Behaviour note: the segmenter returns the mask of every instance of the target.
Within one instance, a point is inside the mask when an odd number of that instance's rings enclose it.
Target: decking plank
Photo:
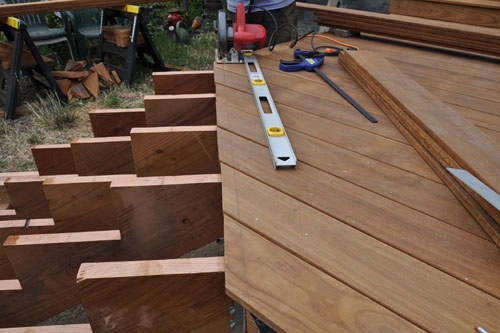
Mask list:
[[[226,332],[229,328],[229,322],[232,318],[228,308],[233,305],[233,301],[225,295],[223,257],[218,257],[182,259],[91,263],[82,264],[78,274],[78,287],[83,296],[83,303],[89,318],[90,324],[95,332],[115,331],[120,332],[132,332],[144,331],[145,327],[154,332]]]
[[[155,95],[185,94],[215,93],[215,87],[213,77],[213,71],[209,70],[204,71],[157,72],[153,72],[152,76]]]
[[[151,127],[170,126],[186,126],[209,125],[216,125],[215,98],[215,94],[178,94],[174,95],[148,95],[144,97],[145,113],[147,126]]]
[[[135,127],[146,127],[145,108],[135,108],[133,109],[105,109],[91,110],[89,113],[90,120],[94,137],[126,136],[130,136],[130,130]]]

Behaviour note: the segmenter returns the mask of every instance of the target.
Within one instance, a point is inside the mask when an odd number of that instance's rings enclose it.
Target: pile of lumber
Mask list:
[[[116,71],[111,71],[102,63],[96,63],[88,69],[86,69],[87,65],[86,61],[77,61],[69,60],[64,71],[52,71],[51,74],[56,80],[64,95],[66,95],[70,103],[79,100],[84,100],[92,98],[98,98],[101,89],[105,89],[122,82]]]
[[[167,332],[224,332],[230,330],[229,322],[233,318],[228,309],[235,304],[225,293],[223,256],[187,257],[193,251],[216,242],[223,234],[222,190],[215,121],[215,100],[213,71],[179,73],[169,72],[153,74],[156,95],[145,97],[145,109],[96,110],[90,114],[95,138],[77,139],[68,144],[34,146],[32,150],[38,171],[0,174],[0,198],[4,203],[0,211],[0,311],[0,332],[52,330],[59,333],[72,329],[83,332],[133,332],[144,331]],[[90,324],[42,328],[29,327],[81,302],[84,307]]]
[[[500,179],[497,174],[500,167],[498,148],[490,137],[413,80],[384,58],[370,51],[345,51],[340,56],[339,61],[387,115],[423,158],[450,189],[493,240],[500,248],[500,212],[467,186],[456,179],[446,170],[450,168],[462,169],[469,172],[496,192],[500,194]]]
[[[349,31],[372,34],[387,37],[406,40],[414,42],[435,45],[442,47],[495,56],[500,56],[500,29],[451,22],[394,14],[384,14],[332,7],[303,3],[299,3],[297,8],[312,10],[317,17],[316,22],[320,25],[349,30]]]
[[[465,24],[495,28],[500,29],[500,2],[492,0],[392,0],[390,4],[390,13],[403,15],[420,17],[424,18]]]

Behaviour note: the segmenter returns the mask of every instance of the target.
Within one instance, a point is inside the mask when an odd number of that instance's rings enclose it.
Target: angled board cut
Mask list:
[[[81,299],[76,286],[76,275],[82,261],[99,261],[108,260],[114,253],[121,238],[118,230],[105,231],[73,233],[38,234],[9,236],[4,243],[5,251],[22,287],[21,291],[9,291],[1,292],[0,303],[0,327],[27,326],[34,325],[80,303]]]
[[[83,138],[76,139],[71,142],[71,148],[77,171],[80,176],[104,175],[113,174],[134,174],[135,172],[129,135],[122,137]]]
[[[144,108],[134,108],[132,109],[103,109],[93,110],[89,112],[90,120],[94,137],[128,136],[130,135],[130,130],[134,127],[146,127],[146,122]]]
[[[125,180],[113,181],[111,185],[112,200],[118,224],[123,239],[122,243],[121,260],[169,259],[178,257],[212,242],[222,237],[222,206],[221,181],[220,174],[205,175],[176,176],[168,177],[140,177],[132,181]]]
[[[71,150],[71,146],[68,144],[55,144],[53,145],[34,145],[31,150],[37,169],[40,175],[50,175],[73,174],[77,173]]]
[[[5,180],[4,186],[9,196],[12,208],[15,209],[17,217],[30,219],[37,218],[50,218],[51,216],[50,210],[42,188],[44,177],[38,176],[27,176],[23,177],[12,177]]]
[[[207,71],[192,71],[170,72],[154,72],[152,75],[155,95],[187,94],[194,94],[215,93],[214,72],[208,69]]]
[[[136,172],[139,177],[152,176],[190,175],[203,174],[220,173],[220,167],[218,155],[216,126],[181,126],[175,127],[134,128],[131,132],[132,147]]]
[[[146,120],[147,126],[151,127],[168,126],[187,126],[210,125],[216,125],[215,98],[215,94],[184,94],[182,95],[148,95],[144,97],[144,101]]]
[[[94,332],[198,332],[202,333],[229,332],[229,321],[233,318],[229,313],[229,308],[234,302],[225,295],[224,282],[224,257],[203,258],[91,263],[82,263],[78,275],[78,287],[81,293],[88,318]]]

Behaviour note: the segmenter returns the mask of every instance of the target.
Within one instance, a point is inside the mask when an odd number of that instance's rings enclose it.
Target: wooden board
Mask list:
[[[69,177],[48,177],[43,183],[43,191],[48,202],[52,218],[57,222],[53,232],[72,232],[85,231],[108,230],[117,229],[118,225],[116,221],[116,217],[112,207],[110,187],[112,181],[118,179],[134,179],[136,175],[114,175],[110,176],[95,176],[81,177],[77,176]]]
[[[220,175],[201,175],[162,177],[140,177],[133,181],[123,180],[113,181],[111,185],[112,201],[118,224],[123,236],[120,260],[168,259],[178,257],[190,251],[201,247],[222,237],[222,205]]]
[[[31,219],[36,218],[50,218],[51,216],[50,210],[46,199],[43,192],[42,185],[44,177],[38,176],[12,177],[5,180],[4,185],[10,199],[11,206],[16,212],[16,216],[19,218]]]
[[[0,328],[0,333],[62,333],[60,332],[68,333],[91,333],[93,332],[89,324],[70,324],[66,325],[54,325],[42,326],[20,327]]]
[[[210,125],[216,125],[215,98],[215,94],[184,94],[180,95],[146,95],[144,98],[145,113],[147,126],[151,127],[164,126],[187,126]]]
[[[90,120],[94,137],[128,136],[130,135],[130,130],[134,127],[146,127],[145,108],[135,108],[133,109],[105,109],[91,110],[89,113]]]
[[[22,290],[1,292],[0,305],[0,311],[2,315],[0,319],[0,327],[25,326],[34,325],[80,303],[81,299],[76,286],[76,277],[79,265],[83,261],[100,261],[108,259],[107,255],[114,252],[120,238],[119,230],[105,231],[78,233],[65,233],[9,236],[4,244],[5,250],[17,276],[21,283]]]
[[[94,332],[102,332],[115,331],[119,332],[148,330],[158,332],[229,332],[229,321],[233,318],[229,313],[229,308],[234,302],[225,295],[224,284],[223,257],[202,258],[99,263],[83,263],[78,274],[78,285],[89,320]]]
[[[77,174],[75,163],[74,163],[70,145],[68,144],[55,144],[53,145],[34,145],[31,149],[37,169],[40,175],[49,175],[72,174]]]
[[[84,138],[75,139],[71,143],[71,148],[78,175],[84,176],[114,174],[134,174],[135,170],[130,140],[129,136],[121,137]]]
[[[0,221],[0,245],[4,242],[8,236],[13,235],[36,233],[44,232],[49,227],[54,226],[54,222],[53,219],[30,219],[29,221],[22,219],[24,220],[12,220]],[[3,246],[0,246],[0,280],[13,279],[17,279],[15,274],[5,253]]]
[[[353,75],[388,114],[392,114],[395,123],[400,124],[408,139],[416,138],[413,142],[427,159],[432,157],[436,172],[440,172],[445,182],[459,198],[495,242],[500,246],[500,215],[497,210],[491,207],[480,198],[476,200],[487,212],[482,211],[481,207],[471,207],[473,199],[460,194],[465,190],[469,192],[474,192],[465,186],[460,187],[452,177],[448,175],[445,169],[449,167],[453,168],[466,169],[492,188],[496,193],[500,192],[500,182],[497,178],[497,172],[500,168],[500,157],[497,153],[497,144],[493,139],[480,130],[400,71],[386,60],[368,52],[358,52],[354,53],[343,53],[340,58],[341,62]]]
[[[451,1],[450,2],[435,0],[395,0],[390,2],[390,13],[411,16],[421,17],[425,18],[459,23],[466,24],[483,26],[495,28],[500,28],[500,5],[494,1],[484,1],[488,6],[484,6],[475,2]]]
[[[337,95],[314,72],[281,73],[277,66],[280,59],[291,59],[292,53],[287,45],[278,45],[272,53],[262,49],[257,52],[258,60],[299,161],[295,170],[274,170],[244,67],[216,64],[218,140],[223,179],[223,203],[226,225],[233,219],[237,234],[225,231],[226,277],[230,294],[279,331],[324,331],[325,325],[340,325],[327,331],[385,332],[393,317],[375,320],[370,325],[344,328],[344,313],[356,318],[364,303],[342,307],[345,312],[336,312],[327,302],[334,297],[333,285],[355,291],[369,300],[366,306],[378,306],[399,318],[403,324],[413,325],[425,331],[467,331],[476,324],[490,330],[499,326],[497,314],[500,310],[498,280],[500,259],[498,249],[451,192],[382,111],[334,58],[326,58],[321,70],[377,117],[379,124],[371,124]],[[495,119],[500,101],[494,87],[498,80],[498,64],[486,57],[464,55],[361,35],[361,38],[338,39],[365,49],[374,49],[381,55],[389,54],[392,62],[404,72],[413,77],[449,96],[447,104],[461,105],[477,125]],[[319,285],[314,277],[318,271],[325,274],[320,282],[333,280],[341,284]],[[304,39],[296,47],[310,49],[310,39]],[[311,308],[321,311],[326,305],[328,313],[308,314]],[[396,325],[396,331],[411,331]],[[470,298],[480,303],[471,307]],[[296,291],[291,287],[297,280]],[[272,305],[278,302],[279,310]]]
[[[299,4],[297,8],[313,10],[318,17],[316,21],[321,25],[345,29],[352,31],[372,34],[401,39],[443,47],[496,56],[500,56],[500,31],[494,28],[474,26],[451,22],[443,22],[429,19],[393,14],[384,14],[360,11],[343,8],[329,7],[311,4]]]
[[[217,150],[216,126],[180,126],[176,127],[134,128],[131,132],[132,148],[134,159],[137,176],[179,175],[200,174],[220,173],[220,168]]]
[[[242,301],[255,314],[274,329],[285,332],[297,331],[304,332],[312,332],[361,331],[368,328],[375,332],[378,325],[393,328],[397,331],[414,332],[422,332],[419,328],[409,323],[395,314],[372,302],[365,296],[348,287],[314,267],[305,268],[300,260],[264,238],[239,225],[228,217],[225,220],[225,235],[228,241],[225,245],[226,265],[225,263],[227,293],[238,301]],[[296,302],[290,303],[285,299],[292,298]],[[263,256],[268,259],[264,262],[258,259]]]
[[[194,94],[215,93],[215,86],[213,78],[213,71],[208,70],[206,71],[187,71],[157,72],[153,72],[152,76],[153,78],[154,91],[155,95],[186,94]]]

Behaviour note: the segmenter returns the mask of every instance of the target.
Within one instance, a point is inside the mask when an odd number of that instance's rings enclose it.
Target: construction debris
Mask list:
[[[65,67],[65,71],[52,71],[51,73],[57,80],[59,86],[63,93],[67,96],[69,103],[75,102],[77,100],[84,100],[99,97],[100,90],[108,88],[122,82],[115,70],[111,71],[102,63],[96,63],[91,67],[87,69],[87,61],[77,61],[69,60]]]

